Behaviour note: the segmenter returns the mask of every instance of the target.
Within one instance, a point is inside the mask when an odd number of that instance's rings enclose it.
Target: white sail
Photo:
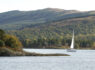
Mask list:
[[[67,49],[67,52],[76,52],[76,50],[74,48],[74,29],[73,31],[72,41],[71,44],[70,49]]]
[[[74,47],[74,29],[73,31],[73,35],[71,44],[70,48],[73,49]]]

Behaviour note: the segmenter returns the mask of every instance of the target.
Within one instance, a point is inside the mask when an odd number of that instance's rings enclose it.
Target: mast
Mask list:
[[[74,29],[73,32],[72,40],[70,48],[73,49],[74,47]]]

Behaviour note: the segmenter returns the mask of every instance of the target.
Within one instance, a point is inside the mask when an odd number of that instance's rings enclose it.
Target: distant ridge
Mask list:
[[[20,23],[24,21],[24,23],[29,24],[25,22],[29,21],[28,22],[30,23],[35,22],[39,21],[37,22],[41,21],[39,22],[55,21],[65,19],[79,17],[88,16],[92,15],[91,16],[95,14],[95,12],[93,11],[89,12],[91,11],[87,12],[82,12],[74,10],[67,10],[55,8],[45,8],[47,9],[43,9],[32,11],[17,11],[19,10],[10,11],[2,13],[0,13],[0,19],[1,17],[0,22],[0,24],[22,24]]]

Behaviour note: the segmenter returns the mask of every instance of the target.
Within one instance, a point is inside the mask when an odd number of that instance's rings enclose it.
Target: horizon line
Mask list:
[[[53,9],[66,10],[72,10],[76,11],[83,12],[95,11],[95,10],[84,10],[86,11],[82,10],[72,9],[67,9],[57,8],[48,7],[44,8],[34,9],[28,10],[24,10],[16,9],[4,11],[1,11],[0,13],[3,13],[13,11],[24,11],[22,12],[33,11],[41,10],[48,9]]]

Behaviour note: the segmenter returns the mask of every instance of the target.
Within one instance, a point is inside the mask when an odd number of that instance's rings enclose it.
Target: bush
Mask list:
[[[5,45],[9,47],[10,48],[14,49],[16,51],[17,50],[21,50],[22,49],[22,45],[18,38],[14,36],[6,35],[5,41]]]
[[[10,39],[6,40],[5,44],[7,45],[5,46],[8,46],[12,48],[15,48],[16,44],[15,46],[15,40],[12,38],[8,38]]]

